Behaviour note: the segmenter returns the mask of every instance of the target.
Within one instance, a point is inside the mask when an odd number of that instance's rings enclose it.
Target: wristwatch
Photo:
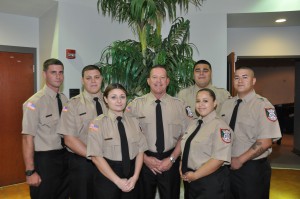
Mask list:
[[[26,176],[30,176],[37,171],[33,170],[35,169],[31,170],[26,170],[25,173]]]
[[[171,157],[169,158],[172,163],[175,163],[176,160],[175,159],[173,156],[169,156]]]

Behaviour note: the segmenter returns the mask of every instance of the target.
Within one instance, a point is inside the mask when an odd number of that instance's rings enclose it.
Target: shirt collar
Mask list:
[[[151,91],[149,94],[149,99],[151,103],[157,103],[155,102],[157,99]],[[159,100],[164,103],[166,102],[167,98],[167,93],[165,93]]]
[[[85,98],[92,102],[94,101],[92,100],[96,97],[100,98],[99,99],[99,101],[103,101],[103,94],[100,92],[99,92],[95,94],[91,94],[89,93],[85,90],[83,90],[83,94]]]
[[[204,117],[201,117],[200,115],[199,119],[203,120],[203,123],[207,123],[216,118],[217,116],[215,109],[214,111],[213,111]]]
[[[57,95],[57,93],[50,88],[45,84],[43,88],[45,92],[45,94],[50,96],[50,97],[55,99]],[[60,90],[58,93],[61,94]]]
[[[256,93],[254,89],[248,93],[248,94],[241,100],[246,103],[252,100],[256,95]],[[238,96],[238,94],[235,99],[236,102],[238,99],[240,99]]]
[[[114,121],[116,121],[117,116],[118,117],[114,112],[109,109],[108,109],[107,113],[108,117]],[[122,116],[122,120],[124,120],[124,115],[123,112],[121,118]]]

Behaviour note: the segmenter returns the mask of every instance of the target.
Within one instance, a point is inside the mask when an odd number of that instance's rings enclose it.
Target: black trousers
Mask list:
[[[142,188],[143,198],[146,199],[154,199],[155,197],[157,187],[158,189],[160,198],[163,199],[179,199],[180,195],[180,183],[179,164],[180,158],[177,158],[176,162],[174,163],[170,169],[170,170],[166,171],[161,174],[153,174],[151,170],[144,164],[142,168],[142,170],[140,176],[142,183]],[[170,156],[173,151],[173,149],[169,151],[162,154],[155,153],[148,151],[144,152],[149,156],[153,156],[161,160]]]
[[[69,187],[70,193],[70,198],[73,199],[93,199],[94,197],[94,177],[98,171],[96,167],[92,162],[92,161],[86,158],[73,153],[70,153],[69,164],[69,173],[70,183]]]
[[[232,199],[269,199],[270,182],[271,174],[271,168],[267,158],[265,158],[258,160],[251,160],[245,163],[240,169],[236,170],[231,170],[230,173],[231,191]]]
[[[136,183],[135,187],[132,191],[128,192],[124,192],[117,187],[114,183],[107,178],[99,171],[98,171],[94,178],[95,194],[94,199],[136,199],[143,198],[139,196],[139,179]],[[114,161],[107,159],[106,160],[114,172],[121,178],[128,178],[128,179],[132,176],[133,176],[135,168],[135,159],[131,160],[130,165],[130,172],[129,177],[124,176],[122,162],[120,161]]]
[[[230,186],[229,173],[229,169],[227,166],[223,166],[213,173],[209,175],[189,183],[185,181],[184,182],[184,187],[185,191],[184,196],[185,199],[230,199]]]
[[[35,168],[36,172],[40,175],[42,181],[40,185],[37,187],[30,186],[30,195],[32,199],[67,199],[69,194],[68,185],[69,181],[68,176],[68,162],[69,152],[65,149],[60,149],[62,150],[57,150],[37,152],[34,153],[34,158]]]

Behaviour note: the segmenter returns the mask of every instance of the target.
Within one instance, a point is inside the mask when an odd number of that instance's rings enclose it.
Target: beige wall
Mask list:
[[[283,67],[257,67],[253,68],[255,72],[255,75],[257,79],[255,87],[256,92],[261,95],[269,99],[272,104],[281,104],[292,103],[294,102],[295,88],[295,66],[285,66]]]

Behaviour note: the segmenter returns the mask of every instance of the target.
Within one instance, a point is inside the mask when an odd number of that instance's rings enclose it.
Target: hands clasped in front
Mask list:
[[[149,169],[156,175],[157,174],[161,174],[163,172],[167,171],[172,167],[172,163],[169,158],[166,158],[162,160],[156,159],[158,158],[147,156],[146,158],[144,155],[144,162]]]
[[[116,185],[124,192],[129,192],[133,190],[135,186],[137,179],[136,179],[133,177],[132,177],[128,179],[124,178],[120,178],[119,181],[117,181]]]

